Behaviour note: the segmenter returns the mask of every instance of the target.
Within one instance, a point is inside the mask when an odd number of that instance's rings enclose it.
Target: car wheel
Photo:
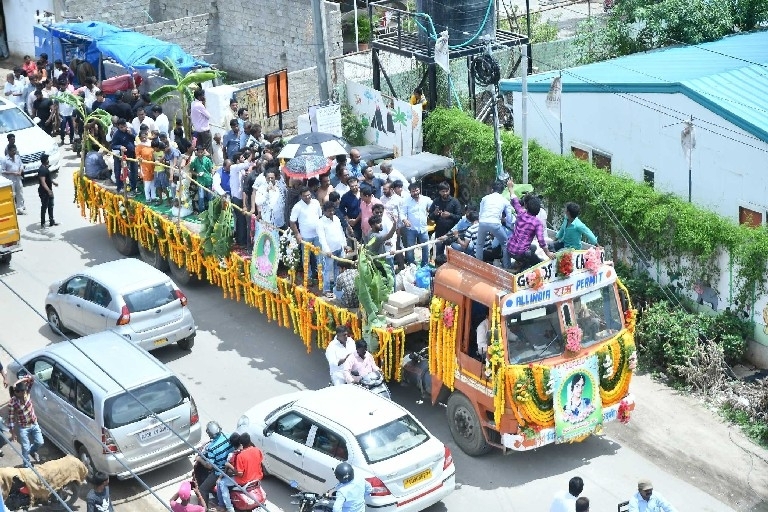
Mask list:
[[[12,256],[12,253],[7,253],[0,256],[0,264],[5,265],[9,264],[11,260]]]
[[[125,256],[135,256],[138,252],[138,243],[134,240],[129,237],[116,232],[111,235],[111,237],[113,244],[116,250],[121,254]]]
[[[479,456],[487,453],[492,448],[485,440],[479,419],[469,399],[460,393],[454,392],[449,398],[447,404],[447,411],[448,421],[451,433],[454,440],[465,453],[471,456]]]
[[[169,258],[167,261],[169,272],[174,282],[178,285],[188,285],[195,282],[196,280],[195,276],[188,271],[185,267],[177,265],[176,263]]]
[[[195,336],[194,334],[177,342],[178,347],[182,349],[183,350],[190,350],[193,348],[195,340]]]
[[[58,313],[53,306],[47,306],[46,311],[49,326],[50,326],[54,333],[59,334],[64,334],[66,331],[66,329],[62,322]]]
[[[164,272],[168,270],[168,264],[166,259],[162,257],[158,250],[154,249],[149,249],[139,244],[138,247],[139,256],[142,261],[159,270]]]
[[[93,464],[93,460],[85,447],[79,446],[77,450],[77,455],[81,462],[85,465],[88,470],[89,476],[95,474],[96,470]]]

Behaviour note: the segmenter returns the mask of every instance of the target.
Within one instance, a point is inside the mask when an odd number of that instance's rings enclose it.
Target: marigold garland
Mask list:
[[[453,390],[456,366],[456,335],[458,327],[458,322],[452,322],[449,327],[445,321],[446,314],[457,319],[459,312],[459,306],[439,297],[433,297],[430,307],[429,349],[430,353],[429,364],[431,374],[444,383],[449,389]],[[450,309],[453,313],[446,313],[446,309]]]

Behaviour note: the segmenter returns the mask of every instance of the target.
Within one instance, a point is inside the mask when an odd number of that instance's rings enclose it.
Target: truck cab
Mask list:
[[[14,198],[12,182],[6,178],[0,176],[0,265],[8,265],[11,260],[12,253],[21,250],[20,239],[20,232]]]

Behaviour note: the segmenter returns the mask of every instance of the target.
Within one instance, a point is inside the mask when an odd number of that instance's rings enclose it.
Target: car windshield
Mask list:
[[[163,306],[177,299],[173,286],[169,283],[163,283],[157,285],[129,293],[124,296],[124,300],[130,312],[132,313],[145,311]]]
[[[427,441],[430,437],[419,424],[409,415],[405,415],[398,419],[358,436],[357,439],[368,462],[372,464],[402,454]]]
[[[104,419],[106,428],[117,428],[134,423],[150,415],[148,409],[157,414],[173,409],[189,398],[189,394],[176,377],[170,377],[144,386],[118,395],[110,398],[105,402]]]
[[[563,353],[564,345],[560,321],[556,305],[548,305],[548,306],[513,314],[505,317],[506,335],[508,347],[509,361],[513,364],[520,364],[558,355]]]
[[[0,133],[6,133],[29,128],[33,126],[32,121],[22,112],[16,108],[10,108],[0,111]]]
[[[574,299],[574,310],[576,314],[577,322],[582,331],[582,346],[589,346],[616,334],[623,327],[613,286],[607,286]]]

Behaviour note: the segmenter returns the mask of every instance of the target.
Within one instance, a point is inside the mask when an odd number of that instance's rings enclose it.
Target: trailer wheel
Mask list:
[[[196,277],[188,271],[185,267],[178,265],[168,257],[167,263],[169,268],[169,272],[174,282],[178,285],[188,285],[196,281]]]
[[[12,257],[12,253],[7,253],[0,256],[0,264],[3,265],[8,265],[10,262]]]
[[[449,398],[447,404],[447,413],[448,421],[451,433],[454,440],[465,453],[471,456],[478,456],[486,454],[490,451],[491,447],[486,441],[484,437],[480,421],[469,399],[460,393],[454,392]]]
[[[139,244],[138,249],[140,259],[144,262],[159,270],[164,272],[168,270],[168,264],[165,258],[155,249],[149,249]]]
[[[115,248],[119,253],[125,256],[135,256],[138,252],[138,243],[134,240],[129,237],[116,232],[112,236],[112,241]]]

